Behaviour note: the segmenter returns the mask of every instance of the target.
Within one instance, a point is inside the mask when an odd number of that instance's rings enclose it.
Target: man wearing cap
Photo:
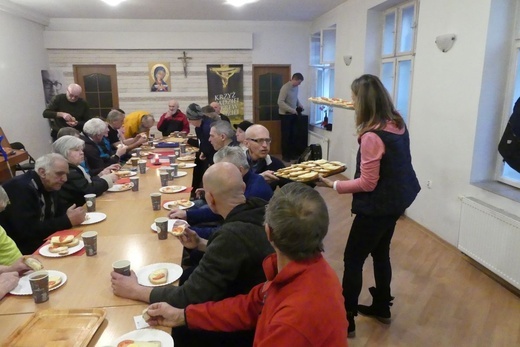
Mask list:
[[[82,90],[81,86],[77,84],[70,84],[65,94],[59,94],[54,97],[43,112],[43,117],[49,119],[51,127],[51,136],[55,142],[57,138],[57,134],[60,129],[64,127],[73,127],[82,132],[83,124],[91,118],[88,103],[80,97]]]
[[[158,130],[161,131],[163,136],[169,136],[173,132],[182,132],[189,133],[190,127],[188,120],[186,116],[183,112],[179,110],[179,102],[173,99],[169,101],[168,106],[169,110],[162,115],[157,125]]]
[[[246,138],[245,135],[246,130],[250,127],[250,126],[254,124],[246,120],[245,120],[238,124],[235,124],[234,127],[236,130],[236,134],[235,132],[236,139],[242,149],[247,150],[245,143]]]
[[[193,103],[188,106],[186,111],[186,115],[190,124],[194,126],[198,141],[188,140],[188,143],[193,146],[199,147],[199,151],[196,155],[195,164],[198,165],[194,168],[193,175],[192,186],[193,188],[192,193],[193,197],[196,189],[201,187],[202,177],[208,166],[208,158],[212,159],[215,152],[216,152],[209,140],[211,125],[215,120],[207,116],[203,113],[201,107],[197,104]]]
[[[279,112],[281,123],[282,159],[287,162],[298,158],[299,153],[296,153],[294,146],[296,138],[296,128],[298,116],[304,110],[298,99],[298,86],[303,82],[304,78],[301,73],[295,73],[292,77],[290,81],[285,84],[281,87],[278,99]]]

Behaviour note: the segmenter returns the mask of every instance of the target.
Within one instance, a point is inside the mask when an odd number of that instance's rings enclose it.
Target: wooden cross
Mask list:
[[[185,51],[183,51],[183,56],[178,58],[176,58],[182,60],[183,64],[183,67],[185,78],[187,78],[187,64],[189,59],[192,59],[192,57],[189,57],[187,56]]]

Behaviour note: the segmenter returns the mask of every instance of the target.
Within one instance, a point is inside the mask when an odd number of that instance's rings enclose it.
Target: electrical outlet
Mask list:
[[[431,189],[432,188],[432,184],[433,184],[432,180],[428,180],[426,186],[427,184],[427,188]]]

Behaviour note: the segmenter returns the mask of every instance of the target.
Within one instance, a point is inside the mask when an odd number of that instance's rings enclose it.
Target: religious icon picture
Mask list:
[[[48,105],[54,96],[64,92],[66,88],[63,87],[64,79],[63,75],[63,71],[59,70],[41,70],[41,74],[44,94],[45,104]]]
[[[149,63],[149,65],[151,92],[166,92],[170,91],[169,86],[171,82],[170,79],[170,63]]]

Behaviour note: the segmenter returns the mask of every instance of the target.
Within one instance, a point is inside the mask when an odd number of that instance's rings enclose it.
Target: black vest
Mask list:
[[[380,177],[374,190],[370,192],[361,192],[353,194],[352,212],[358,214],[378,216],[401,215],[411,204],[421,189],[412,165],[410,151],[409,134],[406,128],[404,134],[400,135],[384,131],[371,131],[381,138],[385,146],[385,153],[382,157],[380,163]],[[360,173],[361,153],[359,148],[357,158],[355,178],[360,178]]]

